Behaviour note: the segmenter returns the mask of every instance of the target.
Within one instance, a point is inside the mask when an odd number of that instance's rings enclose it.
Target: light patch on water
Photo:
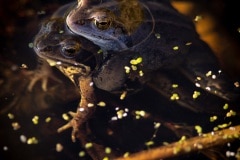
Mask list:
[[[80,151],[79,153],[79,157],[84,157],[86,155],[85,151]]]
[[[20,124],[17,122],[12,122],[12,124],[13,130],[17,130],[21,128]]]
[[[26,143],[27,141],[27,137],[24,135],[20,135],[20,140],[22,143]]]
[[[69,121],[70,119],[70,118],[65,112],[64,114],[63,112],[62,117],[65,121]]]
[[[61,152],[64,148],[62,144],[58,143],[56,145],[56,150],[57,152]]]
[[[38,144],[38,139],[35,137],[30,137],[32,138],[28,138],[27,143],[27,144],[31,145],[34,144]]]

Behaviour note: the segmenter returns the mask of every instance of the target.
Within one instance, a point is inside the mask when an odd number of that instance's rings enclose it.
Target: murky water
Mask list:
[[[40,22],[49,16],[59,7],[69,1],[59,1],[55,0],[47,1],[33,1],[26,0],[20,1],[0,2],[2,8],[0,12],[1,26],[0,36],[2,44],[0,48],[0,85],[1,89],[0,96],[0,159],[6,160],[15,159],[34,159],[38,160],[45,159],[53,160],[58,159],[65,160],[86,159],[92,159],[88,155],[86,146],[81,146],[80,142],[73,143],[71,140],[71,131],[70,129],[62,133],[56,133],[57,129],[68,121],[70,117],[68,111],[75,111],[80,99],[79,91],[70,80],[54,67],[52,70],[53,74],[62,81],[49,80],[47,87],[47,92],[43,90],[39,81],[30,92],[28,86],[36,69],[37,63],[37,57],[31,46],[34,37],[39,29]],[[152,88],[148,86],[141,91],[127,98],[123,101],[119,99],[119,96],[100,91],[96,93],[107,105],[104,107],[98,107],[95,113],[88,123],[91,132],[88,145],[95,143],[103,146],[102,154],[106,155],[106,157],[114,152],[119,156],[168,144],[179,140],[215,130],[219,130],[230,126],[239,125],[239,115],[235,116],[239,111],[231,110],[226,103],[219,103],[219,112],[224,112],[223,116],[218,116],[213,113],[209,114],[203,112],[197,113],[185,108],[178,104],[162,96],[158,93],[156,88]],[[179,10],[187,13],[190,17],[195,18],[197,14],[203,17],[196,24],[198,30],[204,40],[212,47],[223,66],[234,79],[240,78],[239,51],[239,35],[238,28],[240,25],[240,21],[228,21],[228,16],[233,16],[228,13],[230,4],[223,1],[219,3],[212,1],[208,7],[212,9],[210,13],[205,8],[206,3],[182,2],[177,1],[173,4],[180,9]],[[237,149],[239,153],[239,137],[238,140],[213,148],[214,152],[206,152],[179,156],[172,159],[208,159],[217,155],[227,156],[227,159],[236,159]],[[188,81],[182,77],[178,79],[174,79],[176,84],[190,87]],[[227,17],[222,20],[221,14]],[[172,95],[173,99],[178,97]],[[207,100],[203,100],[204,104]]]

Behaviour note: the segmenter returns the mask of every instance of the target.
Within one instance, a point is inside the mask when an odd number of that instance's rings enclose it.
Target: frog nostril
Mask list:
[[[80,20],[79,19],[76,23],[80,25],[84,25],[85,24],[85,20],[81,20],[83,19]]]
[[[42,50],[42,51],[47,52],[54,50],[51,48],[53,47],[48,46],[46,48],[45,46]]]

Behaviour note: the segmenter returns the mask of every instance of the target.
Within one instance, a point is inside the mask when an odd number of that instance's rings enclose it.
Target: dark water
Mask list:
[[[37,83],[31,93],[26,89],[31,79],[31,72],[36,70],[37,58],[33,50],[29,45],[32,41],[39,29],[40,22],[49,16],[60,6],[69,2],[56,0],[46,1],[35,0],[15,1],[10,1],[0,2],[1,9],[0,12],[1,25],[0,32],[1,36],[0,59],[0,69],[1,73],[0,82],[0,107],[1,112],[0,117],[0,160],[21,159],[52,160],[59,159],[63,160],[92,159],[87,155],[80,158],[79,153],[86,150],[78,142],[74,143],[70,139],[71,129],[60,134],[55,132],[58,128],[67,122],[62,118],[62,114],[66,113],[70,110],[75,111],[80,98],[77,88],[64,76],[57,69],[53,69],[53,72],[63,83],[50,80],[48,86],[48,91],[44,92],[41,87],[41,83]],[[89,125],[92,131],[92,135],[88,138],[93,142],[109,147],[121,154],[128,152],[135,152],[149,148],[159,146],[167,142],[169,143],[177,141],[184,135],[188,137],[198,135],[195,126],[199,125],[203,128],[203,132],[210,132],[216,125],[232,122],[232,125],[239,125],[239,117],[230,119],[225,118],[220,116],[218,120],[210,123],[209,118],[215,114],[197,113],[188,110],[159,95],[154,89],[147,87],[145,89],[122,102],[117,96],[102,92],[97,93],[109,106],[97,109],[95,114],[89,121]],[[222,1],[218,3],[213,0],[209,1],[196,2],[197,10],[193,12],[211,10],[214,16],[223,15],[217,20],[226,31],[227,35],[231,37],[235,44],[239,44],[240,40],[237,30],[240,24],[236,17],[239,10],[235,8],[235,2],[228,2]],[[214,150],[217,154],[221,152],[224,157],[227,150],[236,153],[239,141],[218,147]],[[238,64],[230,66],[231,57],[222,60],[228,69],[230,74],[238,78],[240,72]],[[195,154],[191,154],[175,159],[208,159],[210,158],[200,153]],[[60,144],[64,147],[62,151],[56,152],[56,144]],[[183,79],[178,79],[177,82],[184,84],[187,82]],[[141,117],[143,113],[151,114],[148,118]],[[154,141],[153,145],[145,145],[150,141]],[[37,120],[36,116],[40,118],[35,125],[33,121]],[[51,122],[46,122],[46,118],[51,118]],[[226,159],[235,159],[233,155]],[[159,128],[154,125],[161,124]],[[227,53],[226,51],[219,55]],[[112,120],[116,118],[119,120]]]

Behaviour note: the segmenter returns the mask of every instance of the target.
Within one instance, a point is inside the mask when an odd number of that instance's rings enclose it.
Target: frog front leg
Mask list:
[[[57,82],[60,83],[61,83],[61,80],[60,80],[53,75],[51,66],[49,64],[47,61],[41,58],[38,58],[38,60],[37,69],[31,72],[28,73],[26,73],[30,75],[30,82],[28,86],[28,91],[32,91],[33,88],[38,81],[40,81],[42,82],[41,86],[43,90],[43,91],[47,91],[47,87],[48,79],[52,79]]]
[[[76,140],[76,137],[79,136],[80,132],[80,130],[83,126],[85,122],[89,119],[94,112],[95,110],[95,101],[94,87],[90,84],[92,84],[92,79],[91,74],[87,76],[80,76],[78,80],[79,80],[79,84],[81,99],[78,107],[76,113],[70,112],[70,113],[73,117],[73,119],[67,124],[58,129],[58,131],[59,133],[67,129],[72,127],[73,129],[71,137],[73,142],[77,141]]]

